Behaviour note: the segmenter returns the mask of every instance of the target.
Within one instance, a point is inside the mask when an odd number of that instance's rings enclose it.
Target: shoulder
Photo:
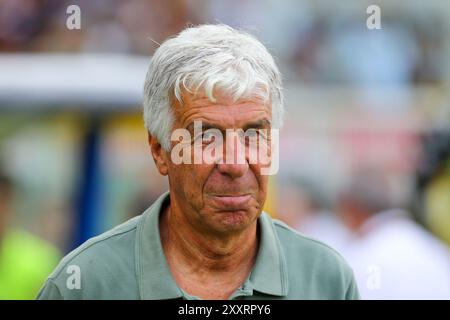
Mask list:
[[[283,247],[289,251],[294,250],[301,250],[303,254],[312,253],[316,256],[336,260],[336,262],[343,263],[345,264],[345,262],[341,255],[332,247],[318,240],[309,237],[292,228],[285,223],[281,221],[276,219],[272,219],[272,222],[277,235]]]
[[[45,299],[45,290],[53,290],[49,296],[57,294],[66,299],[89,298],[89,296],[102,296],[102,291],[115,289],[110,286],[115,283],[114,278],[122,278],[122,280],[134,281],[135,273],[135,247],[136,229],[141,216],[138,216],[100,235],[90,239],[64,257],[48,278],[38,297]]]
[[[290,282],[301,283],[303,288],[308,285],[310,290],[320,290],[318,298],[322,298],[325,293],[327,299],[357,298],[358,294],[352,270],[340,253],[328,245],[320,241],[311,238],[293,229],[280,220],[272,219],[273,225],[280,242],[287,263]]]
[[[130,249],[134,249],[135,232],[137,226],[137,222],[140,217],[136,217],[116,227],[88,240],[80,246],[65,256],[51,275],[50,278],[57,278],[66,268],[69,264],[75,264],[81,267],[85,266],[94,267],[96,266],[103,267],[110,265],[111,260],[117,258],[119,255],[122,260],[124,258],[123,254],[130,258]]]

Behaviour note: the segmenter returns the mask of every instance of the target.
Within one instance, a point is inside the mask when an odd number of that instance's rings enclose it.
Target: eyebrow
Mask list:
[[[218,129],[222,131],[224,130],[221,127],[211,123],[201,121],[202,126],[202,130],[214,129]],[[184,128],[190,131],[193,131],[194,127],[194,122],[191,122]]]
[[[252,122],[248,123],[245,125],[243,130],[245,131],[248,129],[259,129],[270,128],[271,126],[271,121],[265,118]]]

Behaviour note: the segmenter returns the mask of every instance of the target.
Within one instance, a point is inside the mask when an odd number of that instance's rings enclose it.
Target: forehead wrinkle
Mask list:
[[[194,121],[201,121],[203,129],[211,127],[212,128],[216,128],[224,132],[227,129],[241,129],[246,130],[249,128],[260,128],[271,127],[271,123],[270,118],[265,111],[261,110],[257,114],[253,114],[247,118],[243,119],[233,117],[227,118],[232,121],[224,122],[224,118],[220,117],[218,118],[214,118],[209,115],[204,114],[198,118],[190,119],[193,117],[186,117],[181,126],[187,129],[194,125]],[[238,113],[239,116],[242,113]]]
[[[235,115],[241,115],[247,112],[257,112],[259,118],[266,118],[271,120],[271,105],[267,103],[262,103],[260,99],[252,98],[233,102],[231,98],[222,97],[215,102],[211,102],[207,97],[200,95],[192,95],[185,92],[183,96],[183,105],[178,104],[178,108],[176,110],[177,117],[181,125],[185,127],[195,120],[205,120],[211,124],[215,123],[217,127],[236,128],[237,122],[249,122],[245,119],[236,119]],[[251,115],[251,120],[255,119],[256,115]],[[191,119],[197,114],[199,115],[195,119]],[[224,126],[223,122],[228,122]],[[222,112],[227,109],[225,114]]]

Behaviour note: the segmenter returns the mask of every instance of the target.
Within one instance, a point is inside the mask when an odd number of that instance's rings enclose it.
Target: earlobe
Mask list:
[[[164,175],[164,176],[168,174],[168,167],[167,160],[165,156],[164,150],[161,145],[156,138],[149,133],[148,134],[148,142],[150,146],[152,156],[154,160],[156,166],[160,174]]]

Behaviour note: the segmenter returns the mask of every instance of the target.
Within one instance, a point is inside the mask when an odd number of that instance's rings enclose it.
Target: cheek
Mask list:
[[[171,164],[169,170],[169,177],[171,181],[172,187],[180,193],[182,193],[183,198],[188,202],[192,203],[197,208],[202,206],[202,194],[203,188],[211,170],[210,166],[206,165],[198,164],[181,164],[179,165]]]
[[[256,179],[258,184],[259,190],[259,198],[265,198],[267,192],[269,176],[265,175],[261,175],[261,170],[262,166],[255,164],[254,165],[250,165],[250,168]]]

